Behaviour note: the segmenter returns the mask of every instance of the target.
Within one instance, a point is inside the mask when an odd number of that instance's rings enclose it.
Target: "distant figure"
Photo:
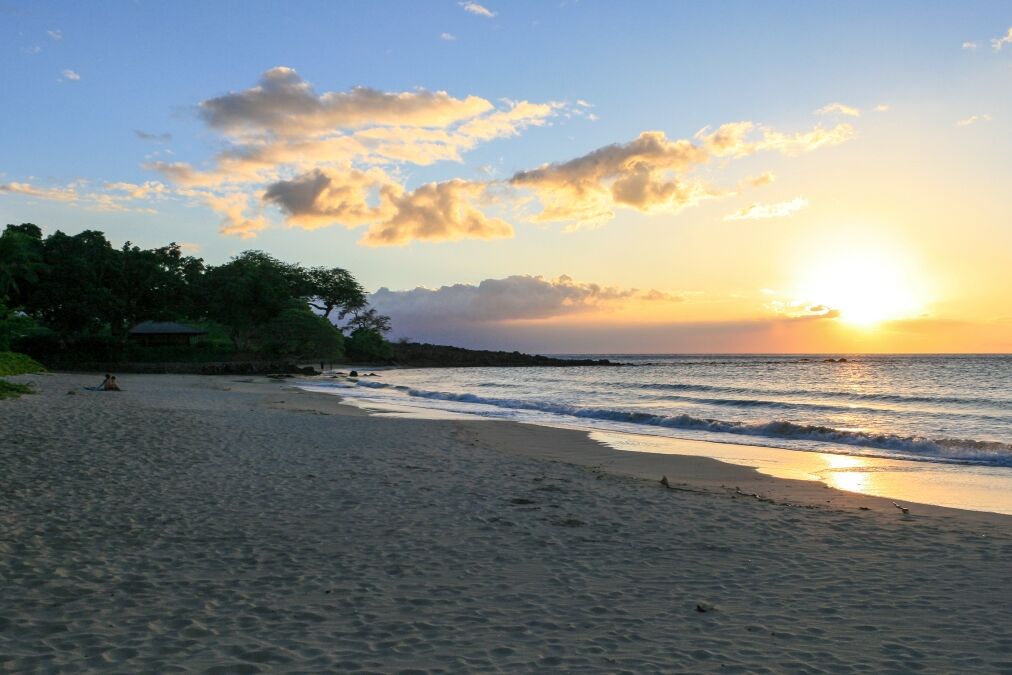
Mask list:
[[[108,376],[102,387],[103,391],[122,391],[119,387],[116,380],[116,376]]]
[[[100,386],[96,388],[99,390],[104,390],[109,382],[112,376],[108,373],[106,373],[103,381]]]

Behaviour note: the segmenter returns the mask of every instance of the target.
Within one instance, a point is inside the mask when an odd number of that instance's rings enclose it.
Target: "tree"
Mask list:
[[[285,310],[291,306],[291,300],[304,296],[311,284],[301,268],[281,262],[261,251],[245,251],[224,265],[208,268],[201,281],[200,299],[206,317],[225,325],[237,351],[245,351],[250,348],[252,340]]]
[[[346,353],[350,358],[365,361],[387,361],[393,358],[393,350],[390,344],[383,338],[382,334],[374,330],[366,328],[358,328],[352,332],[345,344]]]
[[[0,237],[0,302],[6,301],[15,306],[20,305],[23,299],[29,292],[31,285],[38,282],[38,276],[43,268],[43,248],[40,229],[32,224],[23,224],[19,226],[8,225]]]
[[[157,249],[143,250],[127,242],[113,257],[110,280],[112,296],[107,318],[112,334],[122,342],[126,341],[130,327],[144,320],[163,320],[185,317],[192,308],[189,296],[188,282],[197,274],[202,266],[202,260],[182,256],[179,246],[174,243]]]
[[[59,231],[42,241],[42,266],[30,291],[20,297],[21,305],[28,314],[36,318],[57,333],[63,343],[71,342],[85,335],[97,332],[106,324],[113,306],[113,283],[115,251],[101,232],[87,230],[71,237]]]
[[[330,319],[333,311],[338,310],[337,320],[344,319],[349,313],[360,310],[366,306],[366,298],[364,290],[349,272],[341,268],[314,267],[306,271],[310,284],[309,294],[311,306],[321,312],[323,317]]]
[[[309,358],[330,361],[339,359],[344,353],[344,338],[340,331],[324,317],[314,314],[307,304],[299,299],[294,299],[287,308],[281,311],[278,316],[263,328],[260,346],[262,351],[273,356],[288,358]]]
[[[389,317],[380,314],[373,308],[364,307],[354,313],[353,317],[349,322],[346,328],[354,332],[361,329],[372,331],[382,336],[391,330],[391,321]]]

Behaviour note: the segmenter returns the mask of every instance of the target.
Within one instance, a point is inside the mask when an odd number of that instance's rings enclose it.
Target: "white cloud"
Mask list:
[[[167,188],[156,180],[140,185],[125,183],[112,183],[105,185],[102,190],[87,190],[87,181],[79,180],[62,186],[42,186],[26,182],[11,182],[0,185],[0,194],[12,194],[51,201],[62,202],[91,211],[108,212],[130,211],[144,213],[154,213],[151,208],[132,204],[132,202],[163,196]]]
[[[613,144],[566,162],[551,164],[515,174],[509,182],[516,188],[533,190],[543,209],[532,218],[536,222],[569,221],[567,231],[598,226],[614,217],[615,207],[631,208],[643,212],[675,212],[704,200],[729,194],[727,190],[712,187],[693,175],[693,171],[714,158],[740,158],[762,151],[776,151],[789,156],[845,142],[854,136],[854,129],[845,123],[830,129],[819,127],[791,135],[766,128],[757,128],[753,122],[737,122],[722,125],[712,132],[707,128],[700,130],[692,139],[671,140],[661,131],[644,132],[628,144]]]
[[[56,41],[60,41],[63,37],[62,30],[58,29],[53,30],[47,30],[47,33],[50,38]]]
[[[497,13],[473,1],[467,1],[459,3],[464,10],[475,15],[491,18],[495,17]]]
[[[69,69],[62,70],[62,75],[66,80],[75,81],[79,81],[81,78],[79,74],[73,70]]]
[[[456,36],[448,32],[444,32],[440,34],[440,39],[446,41],[454,41],[457,39]]]
[[[1012,27],[1010,27],[1005,35],[991,40],[991,44],[994,51],[1001,51],[1002,47],[1007,44],[1012,44]]]
[[[962,50],[974,51],[978,49],[979,47],[978,43],[970,41],[962,42]]]
[[[889,104],[878,104],[872,109],[876,112],[887,112],[891,110],[892,106]]]
[[[726,216],[724,221],[767,219],[788,216],[808,206],[808,201],[800,197],[789,201],[769,204],[754,203]]]
[[[815,111],[815,113],[820,115],[835,114],[854,117],[861,117],[861,109],[838,102],[832,102]]]
[[[966,127],[981,122],[988,122],[992,120],[992,117],[988,114],[981,114],[979,115],[973,115],[959,120],[955,123],[957,127]]]

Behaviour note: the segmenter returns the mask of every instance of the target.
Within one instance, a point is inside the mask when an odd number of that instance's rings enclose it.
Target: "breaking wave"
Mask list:
[[[936,438],[840,429],[781,420],[762,422],[747,422],[696,417],[687,414],[669,415],[580,406],[549,402],[487,397],[466,393],[453,393],[398,386],[372,381],[357,381],[359,387],[398,390],[414,398],[487,405],[507,409],[533,411],[586,419],[601,420],[674,429],[712,432],[779,439],[815,441],[889,451],[893,458],[899,453],[910,459],[1003,466],[1012,466],[1012,445],[1003,442],[953,438]]]

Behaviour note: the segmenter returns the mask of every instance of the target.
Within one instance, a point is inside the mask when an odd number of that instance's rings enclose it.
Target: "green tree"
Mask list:
[[[297,266],[284,263],[261,251],[246,251],[225,264],[207,269],[201,281],[200,300],[206,317],[226,326],[237,352],[251,349],[253,340],[264,331],[265,327],[291,306],[291,301],[307,294],[310,283],[302,269]]]
[[[348,356],[353,359],[364,361],[387,361],[393,358],[393,349],[389,342],[385,340],[382,334],[369,328],[358,328],[353,331],[345,343],[345,349]]]
[[[331,268],[315,267],[307,270],[306,274],[310,284],[309,293],[311,306],[321,312],[323,317],[330,319],[333,312],[338,310],[337,319],[343,319],[350,313],[360,310],[366,306],[366,296],[363,288],[348,271],[337,267]]]
[[[64,343],[73,341],[84,335],[98,332],[104,327],[113,308],[113,277],[115,273],[115,251],[101,232],[87,230],[71,237],[59,231],[44,240],[42,248],[43,265],[38,274],[38,280],[20,300],[25,311],[56,332]]]
[[[19,226],[8,225],[0,237],[0,300],[17,307],[29,293],[32,286],[38,282],[38,277],[44,266],[43,259],[43,247],[40,228],[32,224],[23,224]]]
[[[130,328],[141,321],[176,319],[188,316],[194,310],[189,291],[190,282],[199,277],[202,260],[182,256],[179,246],[173,243],[161,248],[144,250],[127,242],[112,258],[110,279],[112,295],[106,318],[111,332],[121,343],[125,342]]]
[[[333,361],[338,359],[344,355],[344,339],[342,333],[325,318],[314,313],[307,304],[300,299],[295,299],[283,311],[263,328],[260,344],[262,352],[279,357]]]

